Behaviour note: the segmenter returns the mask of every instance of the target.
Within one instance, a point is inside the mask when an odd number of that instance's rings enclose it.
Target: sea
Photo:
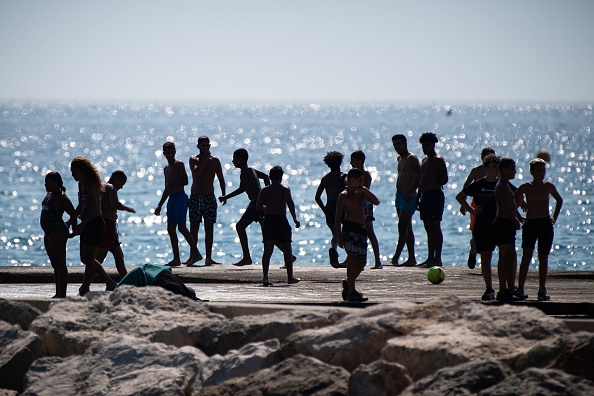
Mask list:
[[[128,182],[119,193],[120,201],[135,209],[136,213],[119,212],[119,232],[127,266],[148,263],[164,264],[172,260],[172,249],[166,229],[166,218],[153,213],[164,187],[162,144],[169,140],[176,144],[178,159],[188,164],[189,157],[197,153],[196,143],[199,136],[206,135],[211,139],[211,151],[222,163],[227,193],[239,186],[239,171],[231,163],[233,151],[241,147],[249,150],[249,165],[266,173],[273,165],[281,165],[285,172],[283,183],[290,187],[301,224],[293,233],[293,252],[297,257],[296,265],[329,265],[330,231],[314,198],[320,180],[329,170],[322,160],[327,151],[339,151],[346,155],[341,169],[348,172],[350,152],[361,150],[366,154],[365,167],[373,176],[371,189],[381,201],[375,210],[375,227],[383,262],[392,258],[398,236],[397,219],[394,203],[397,172],[397,156],[391,144],[391,136],[398,133],[407,136],[409,149],[422,159],[423,155],[418,139],[423,132],[432,131],[440,138],[435,150],[446,159],[449,179],[445,192],[446,201],[442,224],[444,239],[442,258],[445,266],[466,266],[470,240],[469,217],[461,215],[455,199],[471,169],[479,164],[481,148],[491,146],[501,156],[514,158],[517,164],[516,186],[531,180],[528,163],[542,149],[551,154],[546,179],[555,185],[565,201],[555,228],[555,237],[548,268],[556,270],[594,270],[593,250],[594,128],[592,104],[461,104],[457,105],[289,103],[277,104],[109,103],[5,103],[0,104],[0,266],[49,266],[39,219],[44,195],[44,175],[51,170],[61,173],[70,199],[77,204],[77,186],[69,170],[70,161],[77,156],[85,156],[92,161],[106,181],[113,171],[120,169],[128,175]],[[241,259],[241,251],[235,227],[249,201],[243,193],[219,207],[214,239],[213,259],[229,265]],[[417,212],[413,218],[417,261],[424,261],[427,256],[426,234]],[[260,226],[255,223],[247,229],[253,261],[261,263],[262,246]],[[78,237],[68,242],[67,262],[69,266],[80,266]],[[188,257],[189,247],[180,235],[182,261]],[[275,250],[271,262],[282,263],[282,254]],[[199,248],[204,255],[204,232],[200,229]],[[521,255],[521,232],[516,242],[519,259]],[[104,265],[113,266],[113,258],[109,255]],[[215,195],[220,196],[219,184],[215,179]],[[370,249],[367,262],[373,265],[373,255]],[[406,248],[400,261],[407,258]],[[539,267],[534,259],[531,268]]]

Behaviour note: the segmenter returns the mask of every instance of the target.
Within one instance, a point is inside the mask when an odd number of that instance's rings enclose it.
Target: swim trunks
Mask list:
[[[511,221],[507,219],[501,218],[496,218],[492,225],[492,230],[497,246],[508,244],[515,244],[516,229],[515,224]]]
[[[184,223],[186,222],[188,207],[188,196],[184,191],[180,191],[168,197],[167,210],[167,219],[168,223]]]
[[[102,239],[99,245],[100,248],[106,248],[109,250],[113,249],[114,246],[119,245],[119,241],[117,229],[117,222],[114,220],[104,219],[105,225],[105,231]]]
[[[402,192],[397,191],[396,194],[395,205],[398,210],[405,211],[414,214],[416,210],[415,208],[416,202],[417,194],[418,193],[414,192],[411,198],[407,200]]]
[[[342,230],[342,234],[345,245],[345,250],[348,256],[352,256],[364,259],[367,259],[368,236],[365,225],[344,220]]]
[[[325,212],[326,222],[327,226],[332,229],[334,229],[335,225],[336,208],[337,204],[337,200],[328,200],[326,204],[324,212]]]
[[[281,243],[290,242],[292,237],[292,232],[291,227],[287,219],[286,215],[278,215],[265,214],[262,219],[262,230],[263,242],[272,241]]]
[[[191,195],[189,199],[189,212],[190,224],[199,224],[204,220],[205,223],[215,223],[217,218],[217,204],[214,192],[207,194]]]
[[[435,189],[433,190],[426,191],[420,194],[419,208],[420,216],[421,220],[432,220],[441,221],[443,213],[445,202],[444,192],[440,189]]]
[[[375,219],[373,215],[373,204],[370,204],[372,203],[368,201],[364,201],[363,204],[364,213],[366,218],[366,221],[374,221]]]
[[[80,240],[81,244],[89,246],[98,247],[103,237],[105,230],[105,224],[104,220],[100,215],[91,219],[85,226],[82,231],[80,235]]]
[[[488,221],[481,221],[480,216],[477,216],[477,220],[478,219],[474,225],[472,235],[475,242],[476,250],[478,253],[485,252],[493,252],[496,246],[496,242],[495,238],[493,234],[493,219],[489,219]]]
[[[54,202],[54,194],[50,194],[48,193],[42,202],[42,211],[40,217],[40,224],[44,232],[48,234],[58,230],[64,231],[68,231],[68,228],[63,220],[63,215],[64,211],[57,206]]]
[[[536,241],[538,239],[538,252],[549,255],[551,249],[554,236],[554,229],[549,216],[544,218],[534,219],[527,219],[523,226],[522,235],[522,248],[527,249],[534,249]]]
[[[251,201],[248,205],[243,215],[242,216],[240,221],[245,219],[246,220],[248,225],[254,222],[256,222],[261,223],[262,215],[263,217],[263,212],[257,210],[256,207],[256,203],[255,201]]]

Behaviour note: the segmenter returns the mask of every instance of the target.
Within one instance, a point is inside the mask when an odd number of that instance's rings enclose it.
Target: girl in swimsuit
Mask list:
[[[73,178],[78,182],[79,194],[78,192],[79,203],[76,211],[82,223],[73,226],[73,234],[80,235],[80,257],[82,262],[85,266],[85,271],[82,284],[79,290],[80,296],[84,295],[90,291],[90,285],[96,273],[106,282],[107,290],[112,290],[116,287],[116,282],[110,278],[101,265],[96,259],[97,251],[105,230],[105,223],[102,217],[100,204],[101,198],[100,194],[102,187],[102,183],[101,178],[98,172],[91,162],[86,157],[75,157],[71,163],[71,170]]]
[[[66,247],[69,234],[69,227],[63,220],[63,215],[65,211],[70,217],[68,224],[74,223],[76,218],[76,213],[72,203],[65,193],[65,189],[61,175],[57,172],[49,172],[45,177],[45,187],[47,194],[42,203],[42,209],[40,217],[40,224],[44,232],[44,246],[54,271],[56,286],[56,294],[51,298],[65,298],[67,289],[67,277],[68,273],[66,263]]]

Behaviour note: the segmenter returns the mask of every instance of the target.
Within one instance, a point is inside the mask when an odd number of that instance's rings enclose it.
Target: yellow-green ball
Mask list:
[[[446,274],[443,268],[438,266],[434,266],[429,269],[427,274],[427,278],[430,282],[434,284],[438,284],[442,282],[445,278]]]

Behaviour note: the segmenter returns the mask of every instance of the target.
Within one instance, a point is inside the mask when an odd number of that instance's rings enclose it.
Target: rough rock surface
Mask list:
[[[17,391],[22,391],[23,387],[23,380],[30,366],[35,360],[44,356],[45,352],[43,344],[40,338],[35,334],[31,332],[22,330],[19,326],[6,323],[0,321],[0,389],[4,388]]]
[[[594,395],[594,333],[572,333],[563,322],[532,308],[510,304],[501,306],[463,302],[456,298],[446,298],[422,304],[403,302],[372,306],[349,313],[332,308],[310,310],[306,308],[284,309],[272,314],[227,317],[210,312],[209,305],[176,296],[160,288],[130,288],[112,292],[92,293],[86,298],[72,298],[52,304],[48,312],[38,316],[25,332],[18,326],[0,322],[0,330],[11,334],[10,349],[22,342],[28,346],[19,350],[36,350],[33,363],[26,376],[25,394],[87,394],[120,395],[132,394],[237,395],[277,395],[305,394],[328,395],[399,395],[512,394],[516,393],[550,395],[565,394]],[[8,349],[2,344],[2,363]]]
[[[5,300],[6,299],[0,299],[0,321],[18,325],[24,330],[28,330],[31,322],[39,316],[42,313],[37,309],[28,304],[22,302]]]

